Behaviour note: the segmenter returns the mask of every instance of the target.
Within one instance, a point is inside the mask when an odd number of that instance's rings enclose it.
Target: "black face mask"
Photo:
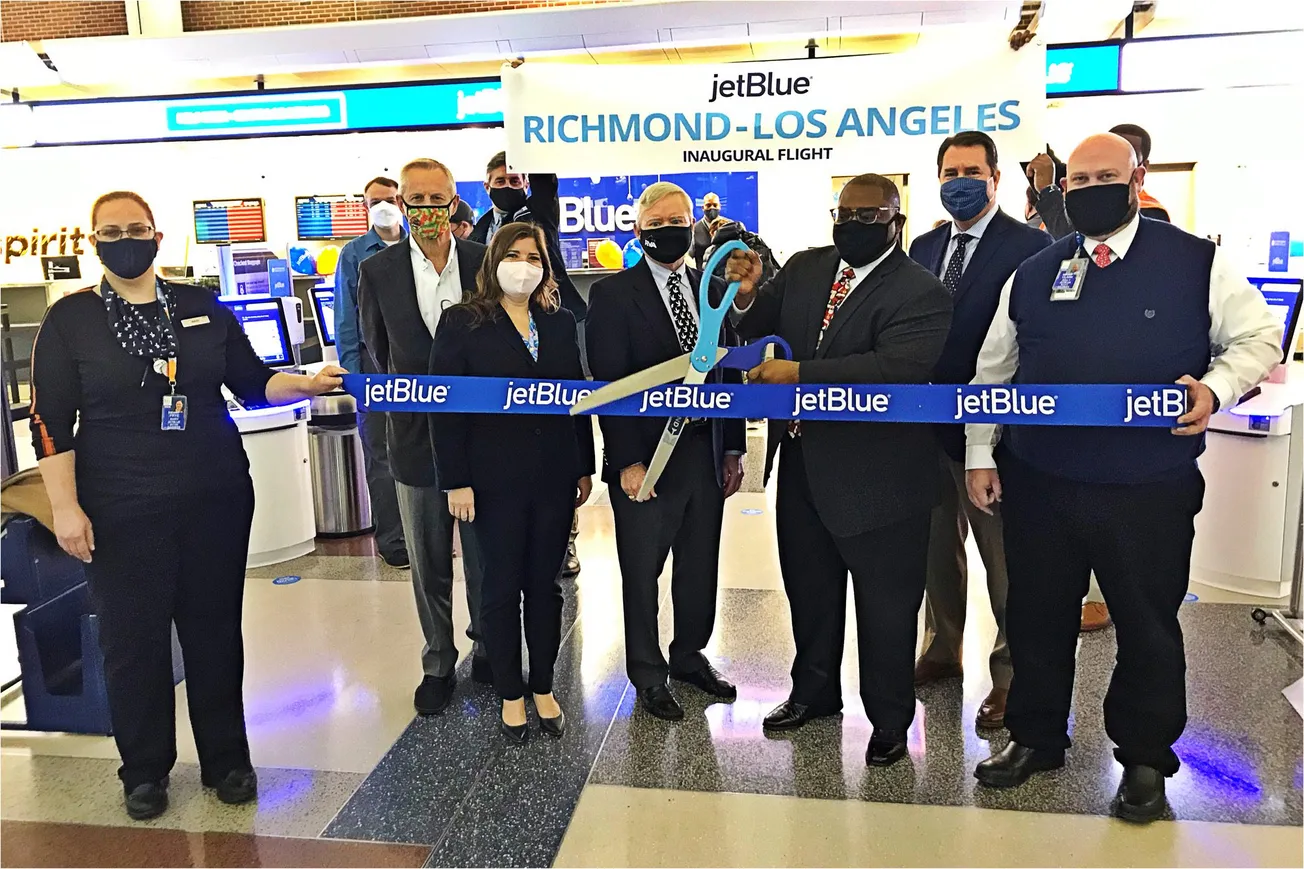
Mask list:
[[[668,265],[676,262],[685,256],[692,243],[692,228],[688,226],[663,226],[652,229],[641,230],[640,242],[645,254],[659,263]]]
[[[889,238],[890,224],[879,223],[868,225],[853,220],[840,224],[835,224],[833,230],[833,240],[843,260],[855,268],[863,267],[881,256],[895,241],[895,237]]]
[[[720,208],[706,208],[704,211],[704,215],[707,220],[713,220],[719,217],[720,212]]]
[[[157,256],[158,244],[154,238],[144,239],[125,238],[112,242],[96,242],[96,253],[107,270],[119,277],[129,280],[142,276],[151,266]]]
[[[527,193],[523,188],[501,187],[491,187],[489,191],[490,198],[495,208],[510,216],[514,214],[526,205]]]
[[[1068,191],[1065,197],[1066,212],[1075,229],[1086,237],[1097,238],[1116,230],[1127,223],[1135,213],[1137,205],[1132,198],[1130,182],[1081,187]]]

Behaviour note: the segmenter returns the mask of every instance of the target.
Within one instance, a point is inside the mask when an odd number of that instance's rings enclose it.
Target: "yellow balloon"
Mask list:
[[[322,275],[331,275],[335,272],[340,254],[340,248],[335,245],[327,245],[321,250],[317,256],[317,274]]]
[[[623,261],[623,255],[620,247],[614,240],[605,239],[596,247],[595,254],[600,265],[605,268],[618,269],[622,267]]]

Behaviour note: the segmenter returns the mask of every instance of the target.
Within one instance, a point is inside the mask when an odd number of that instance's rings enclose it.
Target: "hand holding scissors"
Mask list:
[[[770,345],[790,359],[792,349],[778,336],[769,336],[744,347],[724,348],[718,346],[724,319],[740,289],[740,281],[730,282],[718,304],[712,306],[709,292],[711,276],[722,259],[735,251],[752,252],[737,240],[719,246],[703,270],[699,291],[699,327],[697,341],[691,351],[602,387],[571,407],[571,415],[589,411],[616,400],[681,379],[684,384],[695,385],[703,383],[713,368],[722,367],[749,370],[764,362]],[[664,432],[634,500],[647,500],[666,465],[688,420],[676,417],[668,420]]]

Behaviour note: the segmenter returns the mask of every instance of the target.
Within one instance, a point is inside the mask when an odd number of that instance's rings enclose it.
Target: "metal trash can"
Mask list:
[[[371,532],[373,525],[361,435],[358,426],[358,415],[354,398],[339,390],[312,399],[309,426],[309,449],[316,531],[319,537],[345,537]]]

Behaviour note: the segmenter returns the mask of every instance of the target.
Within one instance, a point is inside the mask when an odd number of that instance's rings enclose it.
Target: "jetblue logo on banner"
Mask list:
[[[1187,410],[1186,389],[1174,386],[1087,385],[1038,386],[1030,385],[953,386],[945,385],[826,385],[818,386],[670,384],[620,399],[602,407],[599,415],[664,417],[695,416],[756,419],[763,418],[869,422],[1158,427],[1169,427]],[[370,410],[407,412],[567,414],[572,406],[605,384],[598,382],[392,375],[345,375],[344,388]]]

